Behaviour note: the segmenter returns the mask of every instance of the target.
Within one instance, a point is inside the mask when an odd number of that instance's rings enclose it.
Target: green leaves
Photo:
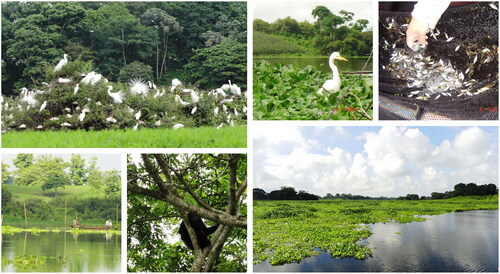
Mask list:
[[[331,75],[323,74],[311,66],[302,69],[296,68],[291,65],[273,64],[266,62],[257,62],[254,67],[254,119],[259,120],[314,120],[347,119],[359,120],[364,119],[371,119],[372,113],[372,87],[368,80],[357,76],[342,75],[342,91],[327,96],[327,98],[316,93]]]

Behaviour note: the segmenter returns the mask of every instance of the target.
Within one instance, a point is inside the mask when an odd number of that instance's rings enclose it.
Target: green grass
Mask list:
[[[247,146],[247,128],[243,126],[237,126],[235,127],[224,127],[218,130],[212,127],[186,128],[182,128],[177,130],[167,129],[149,129],[145,128],[137,131],[127,130],[113,130],[91,131],[78,130],[70,131],[14,131],[8,132],[2,135],[2,148],[34,148],[38,147],[49,148],[118,148],[122,147],[131,148],[178,148],[182,147],[199,148],[225,147],[234,148],[243,148]]]
[[[260,120],[372,120],[373,87],[368,79],[352,75],[341,75],[342,83],[341,90],[326,97],[317,93],[326,80],[331,79],[332,75],[323,73],[311,66],[303,68],[298,68],[291,65],[273,64],[266,62],[257,62],[254,66],[254,119]]]
[[[263,55],[292,54],[304,54],[307,52],[306,49],[283,38],[278,36],[264,33],[258,31],[254,31],[253,37],[253,41],[254,46],[253,50],[255,55]]]
[[[30,199],[41,199],[42,201],[47,203],[54,198],[54,190],[48,190],[44,191],[39,187],[30,186],[14,185],[8,185],[4,184],[1,189],[5,189],[12,193],[14,200],[21,202]],[[57,193],[57,197],[63,198],[66,200],[71,200],[75,198],[83,199],[88,198],[102,199],[106,198],[106,195],[102,189],[97,189],[89,185],[81,186],[68,185],[63,188],[59,188]]]
[[[403,223],[426,220],[418,216],[428,215],[435,215],[462,210],[498,209],[498,195],[478,197],[461,197],[443,200],[404,201],[400,200],[383,201],[367,200],[348,201],[340,200],[305,201],[254,201],[254,264],[268,259],[271,265],[279,265],[287,263],[298,262],[307,257],[316,255],[323,251],[329,251],[333,257],[341,258],[348,257],[363,259],[373,252],[369,248],[358,243],[362,239],[366,238],[372,234],[367,224],[374,223],[396,222]]]

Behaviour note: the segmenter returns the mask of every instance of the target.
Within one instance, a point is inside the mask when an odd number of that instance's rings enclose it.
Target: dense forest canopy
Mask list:
[[[246,272],[246,266],[247,211],[246,202],[247,168],[246,155],[233,154],[144,154],[139,156],[131,155],[128,160],[127,170],[128,184],[128,231],[127,235],[128,249],[128,272]],[[178,234],[182,227],[181,222],[185,223],[183,230],[197,229],[188,219],[188,215],[199,216],[206,225],[211,227],[218,225],[216,230],[210,235],[208,247],[201,248],[200,241],[193,239],[194,230],[188,237],[192,243],[190,249],[184,244]]]
[[[92,62],[94,70],[111,80],[125,82],[135,77],[141,77],[145,80],[153,80],[158,84],[170,83],[172,78],[178,78],[187,83],[199,84],[204,88],[212,88],[222,85],[230,79],[242,85],[246,84],[246,2],[2,2],[2,91],[4,95],[18,95],[20,87],[35,88],[46,80],[48,71],[67,53],[70,61]]]
[[[102,221],[108,219],[121,218],[116,214],[120,210],[121,188],[121,178],[118,170],[102,171],[96,164],[97,158],[93,157],[88,161],[79,154],[72,154],[69,161],[49,155],[18,154],[12,162],[15,168],[2,161],[2,212],[6,223],[13,219],[25,218],[23,207],[27,208],[27,218],[46,221],[63,221],[65,213],[73,217],[77,216],[81,219]],[[67,187],[72,190],[66,191]]]
[[[311,12],[316,21],[313,24],[306,21],[300,22],[290,17],[283,18],[270,23],[260,19],[255,19],[253,22],[254,36],[264,33],[282,37],[289,41],[306,49],[309,54],[316,54],[329,55],[332,51],[337,51],[347,56],[365,56],[370,54],[372,50],[372,30],[368,29],[369,21],[365,19],[353,20],[355,13],[343,10],[338,14],[332,13],[326,6],[318,6]],[[271,49],[262,48],[258,45],[253,46],[260,49],[258,51],[253,54],[269,54]],[[257,43],[266,43],[264,41]],[[297,50],[293,49],[294,53]]]

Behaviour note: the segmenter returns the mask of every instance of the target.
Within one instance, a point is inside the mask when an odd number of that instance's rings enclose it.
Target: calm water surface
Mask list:
[[[297,67],[306,67],[307,65],[311,65],[317,68],[322,72],[331,73],[331,70],[328,64],[329,57],[270,57],[266,58],[254,58],[254,62],[263,60],[267,61],[271,63],[275,63],[292,64]],[[361,71],[365,64],[368,58],[361,58],[345,57],[349,60],[348,62],[337,60],[336,59],[335,64],[340,72],[353,71]],[[365,70],[372,71],[373,64],[371,59]]]
[[[11,234],[2,234],[2,257],[11,259],[19,255],[54,256],[66,258],[65,260],[57,259],[47,259],[44,264],[39,265],[35,268],[16,268],[13,264],[7,265],[2,265],[2,272],[119,272],[121,266],[120,235],[115,235],[99,233],[81,234],[78,235],[67,232],[44,232],[38,233],[23,232]]]
[[[306,258],[299,263],[295,263],[273,267],[267,262],[262,263],[254,266],[254,272],[284,271],[289,272],[309,272],[313,271],[332,272],[370,272],[374,271],[379,272],[498,272],[498,210],[482,210],[476,211],[457,212],[434,216],[423,216],[429,220],[422,222],[415,222],[403,224],[372,224],[372,236],[361,242],[373,249],[373,256],[365,260],[345,259],[336,259],[326,252],[314,257]]]

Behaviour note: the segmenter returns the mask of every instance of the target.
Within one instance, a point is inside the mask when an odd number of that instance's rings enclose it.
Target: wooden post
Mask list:
[[[65,228],[67,228],[67,201],[65,201]]]
[[[24,209],[25,223],[25,228],[27,228],[27,214],[26,205],[24,201],[23,203]]]

